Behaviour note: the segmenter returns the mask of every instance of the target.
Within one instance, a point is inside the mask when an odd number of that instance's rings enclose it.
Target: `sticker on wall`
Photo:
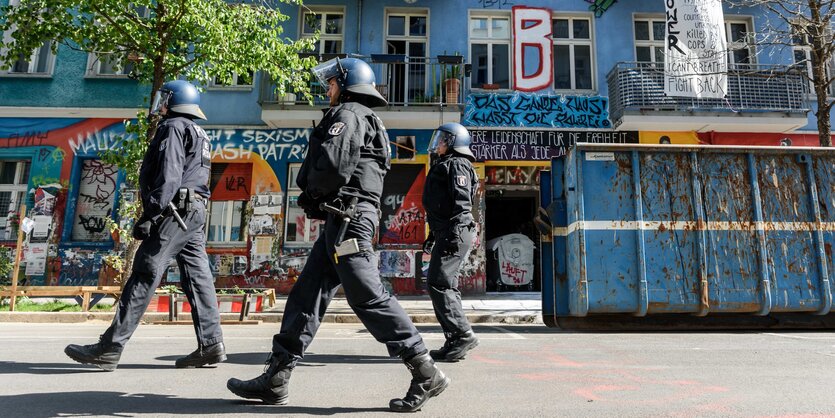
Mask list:
[[[415,277],[415,251],[380,251],[379,263],[380,275],[383,277],[393,277],[410,278]]]
[[[253,196],[251,202],[253,209],[253,213],[256,215],[281,215],[282,200],[283,194],[273,193],[271,194],[259,194]]]

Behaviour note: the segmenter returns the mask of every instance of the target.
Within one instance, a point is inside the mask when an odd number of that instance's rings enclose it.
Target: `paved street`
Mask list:
[[[482,343],[464,363],[441,365],[453,381],[447,391],[427,404],[419,416],[669,416],[680,417],[703,416],[835,416],[835,392],[831,389],[835,358],[835,335],[827,333],[669,333],[615,334],[569,333],[550,330],[540,325],[504,326],[477,325]],[[326,415],[367,416],[387,414],[388,399],[404,394],[410,377],[402,364],[386,356],[385,350],[360,325],[325,323],[307,356],[292,377],[290,406],[278,407],[235,399],[224,387],[228,377],[250,378],[260,374],[276,324],[225,326],[229,361],[216,368],[181,370],[173,369],[173,359],[192,350],[195,344],[191,326],[142,325],[127,348],[117,372],[109,373],[71,362],[61,351],[67,343],[92,343],[105,328],[104,321],[79,324],[0,324],[0,417],[105,416],[262,416],[284,414],[291,416]],[[443,342],[438,326],[420,326],[430,347]]]

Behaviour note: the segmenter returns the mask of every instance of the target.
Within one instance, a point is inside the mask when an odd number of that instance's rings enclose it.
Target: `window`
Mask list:
[[[244,234],[242,228],[246,203],[245,201],[210,201],[209,209],[210,215],[207,224],[207,241],[211,243],[234,243],[244,241]]]
[[[427,77],[428,28],[428,17],[426,12],[412,11],[407,13],[388,11],[386,17],[386,53],[408,56],[409,63],[405,65],[395,65],[388,68],[389,73],[383,79],[388,80],[386,84],[392,85],[389,89],[389,102],[398,103],[413,101],[421,102],[426,93]]]
[[[245,87],[249,88],[253,86],[254,71],[249,71],[243,74],[233,73],[230,83],[223,83],[219,77],[217,77],[211,81],[211,87],[217,88],[238,87]]]
[[[99,242],[108,241],[111,237],[107,220],[112,218],[116,195],[117,186],[118,166],[103,163],[101,160],[91,159],[86,159],[82,162],[79,186],[71,237],[72,241]]]
[[[344,29],[345,15],[343,10],[312,10],[314,11],[304,11],[301,23],[301,37],[310,37],[319,32],[319,39],[313,52],[320,54],[338,54],[343,52],[344,38]]]
[[[813,76],[814,57],[812,53],[812,43],[809,34],[804,31],[802,26],[795,26],[792,27],[793,33],[793,55],[795,64],[805,67],[807,76],[810,79],[809,88],[811,94],[815,94],[814,86],[811,81]],[[835,56],[833,56],[826,67],[825,76],[829,79],[835,78]],[[835,82],[829,84],[828,93],[829,96],[835,96]],[[833,31],[828,32],[826,42],[833,42]]]
[[[0,161],[0,239],[5,240],[15,240],[17,237],[12,234],[20,220],[19,210],[25,199],[28,185],[31,161]]]
[[[94,76],[120,78],[126,78],[134,68],[133,62],[127,61],[123,64],[118,54],[89,54],[87,70],[88,76]]]
[[[754,41],[749,22],[745,21],[726,21],[725,24],[726,35],[729,52],[728,57],[728,62],[731,68],[735,66],[740,67],[746,67],[746,64],[756,64],[754,45]]]
[[[318,238],[324,221],[308,219],[305,215],[303,209],[299,207],[297,201],[301,191],[296,185],[296,177],[300,168],[301,164],[291,164],[289,169],[288,182],[288,196],[287,203],[285,235],[284,241],[285,245],[298,246],[311,246]]]
[[[635,52],[635,61],[643,63],[655,63],[657,68],[663,68],[664,59],[665,31],[665,20],[662,16],[657,18],[636,18],[634,22]]]
[[[219,244],[234,244],[241,243],[245,240],[244,223],[244,218],[248,203],[251,198],[252,182],[252,164],[246,163],[212,163],[211,168],[210,186],[211,194],[211,199],[209,207],[209,218],[207,224],[207,239],[210,243]]]
[[[18,60],[13,63],[7,71],[3,71],[3,74],[26,75],[40,75],[42,76],[51,75],[54,65],[54,56],[51,50],[52,41],[45,41],[41,46],[33,51],[31,55],[27,56],[20,56]],[[12,29],[4,34],[4,42],[11,42],[11,33],[16,29]],[[10,0],[9,6],[18,6],[19,0]]]
[[[510,18],[506,15],[500,16],[471,16],[469,22],[470,52],[472,66],[471,87],[476,88],[481,88],[486,84],[496,85],[502,89],[510,89],[511,59],[510,61],[511,39]]]
[[[554,90],[594,90],[594,85],[592,39],[591,19],[584,17],[554,17],[552,21],[553,55],[554,65]]]

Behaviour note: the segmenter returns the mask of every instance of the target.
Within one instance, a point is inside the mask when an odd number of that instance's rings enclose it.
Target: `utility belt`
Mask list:
[[[184,215],[189,212],[194,208],[194,204],[198,203],[202,203],[204,207],[208,207],[208,199],[198,194],[193,190],[188,188],[179,188],[172,201],[178,213]]]

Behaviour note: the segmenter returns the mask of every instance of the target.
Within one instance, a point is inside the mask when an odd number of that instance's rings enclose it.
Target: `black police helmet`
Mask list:
[[[376,89],[376,78],[374,73],[370,66],[364,61],[356,58],[346,58],[342,59],[336,58],[314,67],[313,72],[324,86],[332,78],[336,78],[340,90],[343,94],[350,93],[349,96],[363,96],[363,102],[369,107],[374,107],[387,106],[388,103]]]
[[[458,153],[475,160],[475,156],[469,148],[472,140],[469,132],[462,124],[451,122],[442,125],[437,128],[430,142],[429,149],[430,154],[436,153],[438,146],[441,142],[445,142],[448,148]]]
[[[200,94],[196,87],[187,81],[181,80],[173,80],[165,83],[160,90],[162,93],[169,93],[168,99],[166,105],[170,111],[191,116],[205,120],[206,116],[199,107],[200,103]]]

